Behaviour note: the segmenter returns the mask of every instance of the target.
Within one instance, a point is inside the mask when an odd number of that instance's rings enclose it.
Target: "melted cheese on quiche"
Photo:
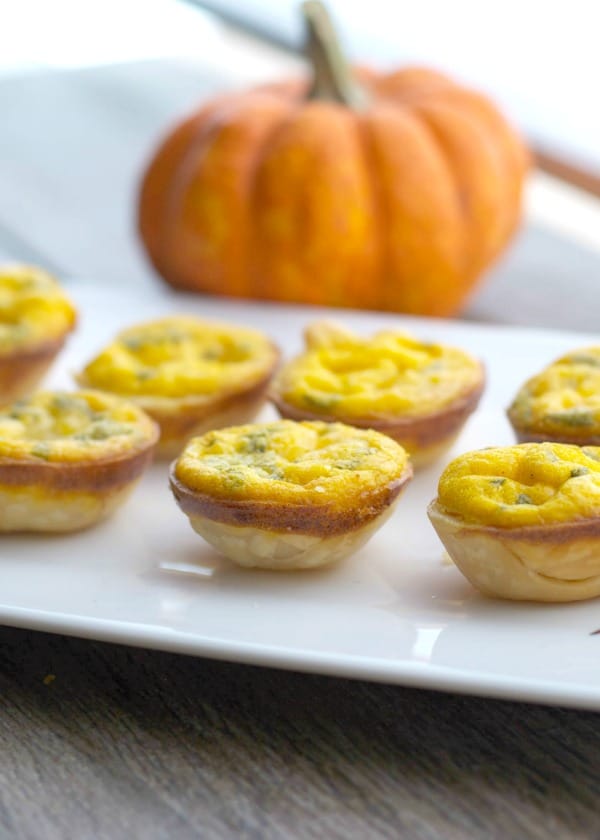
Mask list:
[[[75,308],[65,295],[55,279],[45,272],[37,268],[27,266],[13,265],[0,268],[0,354],[4,355],[32,348],[42,342],[58,339],[73,328],[76,317]]]
[[[256,330],[180,316],[167,318],[129,328],[118,335],[115,341],[85,367],[81,380],[91,387],[129,396],[149,395],[172,398],[245,390],[265,377],[275,364],[277,352],[266,336]]]
[[[557,360],[542,372],[528,380],[518,393],[509,410],[509,416],[517,427],[555,436],[562,434],[566,436],[598,433],[600,429],[600,345],[575,351]]]
[[[304,410],[347,418],[372,417],[421,416],[442,409],[473,388],[481,381],[482,371],[478,362],[462,350],[438,344],[425,343],[403,333],[384,330],[367,339],[361,338],[334,324],[320,322],[307,330],[307,351],[284,367],[277,380],[277,389],[286,402]]]
[[[250,499],[292,504],[329,504],[340,509],[355,503],[362,494],[385,486],[399,478],[409,464],[406,452],[390,438],[372,430],[360,430],[337,423],[282,421],[265,424],[252,424],[210,432],[189,442],[175,466],[175,477],[192,490],[220,498]]]
[[[568,444],[548,443],[528,443],[505,448],[492,448],[468,453],[457,458],[446,468],[439,481],[438,502],[448,513],[463,518],[465,522],[507,528],[535,525],[544,525],[600,516],[600,447],[580,447]]]
[[[156,436],[154,423],[137,407],[118,398],[94,392],[42,392],[0,410],[0,459],[56,461],[72,461],[97,459],[128,452],[146,444]]]

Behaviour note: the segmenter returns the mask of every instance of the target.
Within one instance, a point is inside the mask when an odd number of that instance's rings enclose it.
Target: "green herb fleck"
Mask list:
[[[589,366],[594,367],[600,367],[600,357],[596,357],[591,355],[582,354],[578,354],[569,357],[566,361],[570,364],[580,364]]]
[[[524,493],[520,493],[517,497],[515,504],[533,504],[532,500],[530,496]]]
[[[53,408],[59,411],[66,411],[73,410],[74,406],[73,398],[67,395],[62,394],[58,394],[52,399],[52,404]]]
[[[502,477],[503,478],[496,478],[490,479],[489,483],[494,486],[500,487],[504,485],[506,481],[506,478]]]
[[[242,472],[237,469],[234,465],[223,476],[225,485],[230,489],[238,489],[244,486],[245,480]]]
[[[318,411],[326,411],[331,409],[339,399],[333,395],[309,394],[308,393],[303,395],[303,401],[308,407]]]
[[[588,410],[574,409],[569,411],[550,413],[546,415],[546,419],[552,423],[574,427],[588,427],[594,425],[594,419],[593,414]]]
[[[128,337],[123,337],[120,342],[128,349],[134,351],[134,352],[139,350],[147,343],[145,338],[134,336]]]
[[[355,457],[351,458],[339,460],[332,465],[334,468],[344,470],[356,470],[360,468],[363,462],[361,458]]]
[[[248,434],[241,440],[241,451],[247,453],[263,453],[268,449],[269,438],[267,432],[261,430],[261,431]]]
[[[47,443],[41,442],[33,446],[31,450],[32,455],[43,460],[49,460],[51,453],[51,446]]]
[[[132,427],[124,424],[109,420],[101,420],[89,426],[87,430],[76,436],[78,440],[84,440],[89,439],[98,441],[105,440],[111,436],[128,435],[133,433]]]
[[[284,474],[282,470],[276,467],[266,466],[267,471],[269,480],[284,480]]]
[[[583,466],[582,466],[571,469],[570,474],[571,478],[577,477],[589,474],[589,469]]]

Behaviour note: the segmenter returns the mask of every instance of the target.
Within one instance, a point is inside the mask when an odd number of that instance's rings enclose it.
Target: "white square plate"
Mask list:
[[[592,342],[591,336],[406,318],[391,315],[229,302],[149,291],[142,299],[80,285],[72,291],[81,311],[80,327],[49,378],[48,385],[71,385],[70,376],[122,326],[169,312],[194,312],[201,316],[254,325],[270,334],[287,355],[300,349],[302,327],[313,318],[333,315],[364,334],[387,325],[410,329],[421,337],[460,345],[485,360],[489,381],[483,401],[447,458],[416,477],[405,492],[394,515],[368,545],[343,565],[322,571],[282,574],[241,570],[224,561],[194,533],[169,494],[165,465],[154,465],[127,504],[112,519],[82,534],[48,537],[3,537],[0,541],[1,570],[0,621],[5,624],[229,660],[447,690],[600,709],[600,617],[600,601],[558,606],[493,601],[479,596],[453,567],[444,562],[442,548],[426,517],[426,506],[435,494],[438,475],[451,457],[468,449],[513,442],[503,410],[522,381],[565,350]]]

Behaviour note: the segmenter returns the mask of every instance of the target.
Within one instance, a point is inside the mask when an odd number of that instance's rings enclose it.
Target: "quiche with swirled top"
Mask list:
[[[79,384],[119,395],[133,401],[155,419],[162,430],[157,454],[164,457],[174,457],[189,438],[209,430],[253,419],[266,399],[266,392],[279,358],[278,351],[269,339],[258,330],[182,316],[172,316],[131,327],[120,333],[115,340],[87,365],[78,377]]]
[[[373,428],[392,437],[410,453],[412,463],[417,467],[427,465],[449,447],[478,403],[484,387],[484,372],[481,363],[462,350],[444,345],[424,342],[398,331],[382,331],[369,338],[360,338],[337,324],[325,321],[312,324],[306,330],[306,351],[283,367],[275,379],[271,392],[272,399],[282,417],[298,420],[320,419],[330,422],[338,421],[361,428]]]
[[[600,345],[573,351],[556,360],[545,369],[528,380],[520,389],[508,410],[508,416],[519,441],[552,441],[582,445],[600,445]]]

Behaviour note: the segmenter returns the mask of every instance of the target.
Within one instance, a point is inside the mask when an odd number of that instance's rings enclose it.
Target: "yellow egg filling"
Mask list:
[[[55,279],[44,271],[30,266],[9,265],[0,268],[0,355],[10,355],[16,352],[29,350],[43,342],[55,340],[61,338],[73,328],[76,318],[75,308],[66,296]]]
[[[284,367],[277,379],[276,389],[286,402],[304,410],[351,419],[369,417],[375,418],[424,416],[442,409],[473,388],[481,381],[482,372],[479,362],[460,349],[421,341],[404,333],[393,331],[382,331],[369,338],[362,338],[337,325],[321,322],[307,329],[307,351]]]
[[[507,528],[553,524],[600,516],[600,447],[580,447],[572,445],[546,442],[521,444],[505,448],[490,448],[464,454],[451,462],[439,479],[438,502],[446,513],[459,517],[467,523]]]
[[[219,498],[269,501],[278,504],[329,504],[338,509],[356,505],[361,496],[391,483],[402,476],[408,465],[408,457],[403,448],[386,436],[371,430],[360,430],[337,423],[282,421],[265,424],[252,424],[210,432],[189,442],[174,468],[174,476],[191,490]]]
[[[0,410],[0,460],[28,460],[52,462],[91,460],[117,456],[146,445],[157,436],[155,425],[139,408],[121,399],[100,393],[80,391],[76,392],[41,392],[26,400],[22,400]]]
[[[246,390],[266,376],[275,363],[277,352],[267,337],[258,331],[248,328],[203,321],[189,317],[170,317],[129,328],[119,334],[116,339],[85,367],[80,381],[92,387],[128,396],[142,396],[149,395],[168,398],[184,398],[191,395],[208,395]]]
[[[576,350],[557,360],[540,373],[528,380],[518,393],[508,411],[511,421],[519,429],[555,436],[577,436],[598,433],[600,429],[600,346]]]

